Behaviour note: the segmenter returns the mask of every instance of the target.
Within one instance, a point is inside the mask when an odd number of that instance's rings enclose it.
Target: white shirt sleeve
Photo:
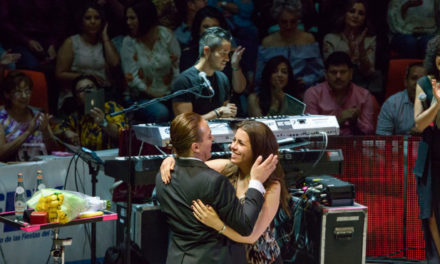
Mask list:
[[[263,195],[263,197],[266,191],[263,185],[260,181],[251,179],[249,183],[248,189],[249,188],[253,188],[260,192]]]

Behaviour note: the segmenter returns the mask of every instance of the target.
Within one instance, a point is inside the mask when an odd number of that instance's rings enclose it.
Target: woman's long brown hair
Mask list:
[[[272,131],[263,123],[256,121],[244,121],[237,125],[237,129],[241,129],[246,132],[249,137],[253,155],[252,162],[253,164],[258,156],[262,156],[264,161],[270,154],[278,155],[278,143]],[[266,189],[276,181],[280,182],[281,186],[280,201],[281,208],[290,215],[288,203],[290,196],[287,190],[284,179],[285,176],[284,171],[279,161],[276,168],[263,185]],[[239,167],[235,165],[226,166],[222,173],[228,177],[233,181],[237,180]]]

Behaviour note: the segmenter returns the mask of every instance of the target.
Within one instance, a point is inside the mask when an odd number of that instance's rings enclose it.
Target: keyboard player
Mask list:
[[[226,75],[222,72],[229,60],[229,53],[231,49],[231,43],[232,37],[228,32],[219,27],[211,27],[204,32],[200,39],[199,46],[202,47],[199,61],[193,66],[182,72],[173,84],[173,92],[188,89],[199,86],[200,87],[207,87],[199,90],[203,97],[198,97],[192,93],[187,93],[174,98],[172,103],[173,111],[176,116],[182,113],[194,112],[200,114],[205,120],[209,120],[217,118],[226,118],[235,117],[237,113],[237,108],[235,104],[229,103],[230,87],[229,81]],[[237,70],[232,74],[239,74],[240,70],[238,65],[241,58],[241,54],[245,50],[239,47],[234,53],[233,58],[233,62]],[[244,86],[246,82],[242,73],[240,79]]]

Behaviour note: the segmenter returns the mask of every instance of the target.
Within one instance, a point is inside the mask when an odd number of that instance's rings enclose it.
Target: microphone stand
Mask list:
[[[129,154],[128,159],[129,178],[127,186],[128,194],[127,201],[125,235],[125,241],[126,250],[125,254],[124,263],[129,264],[131,263],[131,252],[130,248],[131,244],[130,233],[132,205],[132,195],[131,191],[133,187],[134,181],[134,169],[132,165],[131,159],[132,155],[131,154],[132,140],[131,138],[132,134],[131,121],[128,129],[129,139]],[[203,98],[210,98],[214,96],[213,89],[210,95],[201,95],[201,88],[206,87],[206,85],[196,85],[196,86],[183,90],[179,90],[166,96],[155,98],[140,104],[136,102],[129,107],[117,112],[114,112],[109,114],[111,117],[123,114],[130,114],[134,112],[144,108],[157,102],[168,100],[177,96],[188,93],[194,94],[195,96]]]

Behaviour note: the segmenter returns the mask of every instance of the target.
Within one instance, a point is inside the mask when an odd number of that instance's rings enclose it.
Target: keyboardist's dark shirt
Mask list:
[[[177,97],[173,98],[173,102],[191,102],[193,106],[193,112],[203,115],[217,108],[222,106],[225,102],[229,100],[230,90],[229,80],[224,73],[217,71],[211,76],[206,76],[211,83],[211,85],[215,92],[215,95],[211,98],[196,98],[196,96],[190,93],[187,93]],[[196,86],[200,86],[202,82],[199,76],[200,71],[193,66],[182,72],[173,84],[173,92],[184,89],[188,89]],[[202,89],[202,95],[209,95],[208,89]]]

